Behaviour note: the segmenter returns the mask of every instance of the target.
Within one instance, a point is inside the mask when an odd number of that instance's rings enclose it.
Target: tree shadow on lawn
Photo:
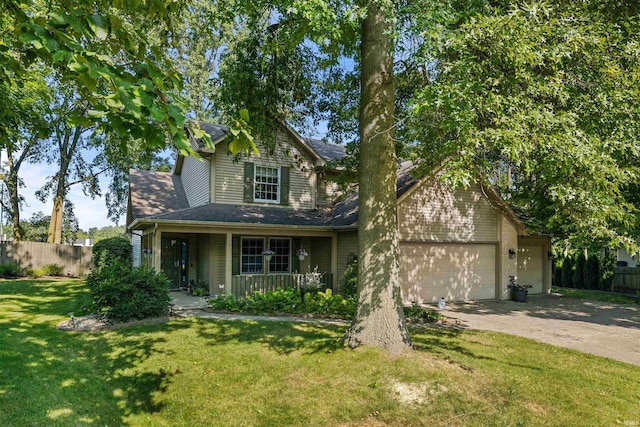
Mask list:
[[[222,345],[232,343],[260,343],[279,354],[284,355],[299,352],[303,354],[328,353],[346,349],[343,338],[348,326],[344,326],[322,323],[306,323],[267,321],[222,320],[212,319],[192,319],[197,325],[197,333],[211,345]],[[463,356],[479,359],[494,360],[491,356],[474,353],[462,340],[462,335],[470,332],[452,328],[437,328],[425,326],[410,328],[415,351],[447,356],[453,353]],[[476,343],[487,347],[491,346],[483,343]],[[492,353],[490,347],[486,353]]]
[[[99,333],[64,332],[56,329],[55,325],[70,307],[82,299],[82,292],[76,289],[43,292],[40,285],[36,283],[22,289],[0,289],[0,408],[0,425],[82,425],[86,424],[121,425],[130,414],[151,413],[162,410],[162,405],[154,398],[166,389],[174,373],[163,370],[145,370],[141,365],[152,356],[161,353],[170,355],[168,351],[160,351],[157,346],[166,340],[150,332],[178,330],[182,325],[173,324],[126,328],[114,331]],[[14,294],[5,295],[8,290]]]
[[[261,343],[279,354],[290,354],[294,352],[301,352],[302,354],[327,353],[343,348],[342,338],[346,330],[346,326],[317,323],[306,323],[266,321],[230,320],[196,319],[198,335],[206,340],[211,345],[221,345],[235,342],[242,343]]]

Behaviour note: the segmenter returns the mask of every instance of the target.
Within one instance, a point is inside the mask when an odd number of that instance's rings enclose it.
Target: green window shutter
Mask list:
[[[289,181],[290,174],[289,172],[290,168],[282,166],[280,176],[281,181],[280,186],[280,205],[289,205]]]
[[[250,203],[254,201],[254,164],[247,161],[244,165],[244,202]]]
[[[237,276],[235,275],[240,275],[240,242],[239,237],[232,237],[232,275]]]
[[[301,244],[301,239],[297,237],[293,237],[295,238],[292,238],[291,250],[292,264],[292,272],[295,272],[302,273],[300,265],[300,261],[296,253],[299,248],[300,250]]]

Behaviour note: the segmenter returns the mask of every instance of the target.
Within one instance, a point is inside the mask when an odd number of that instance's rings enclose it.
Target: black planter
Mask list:
[[[526,289],[524,290],[512,290],[512,299],[517,302],[526,302],[528,294],[528,290]]]

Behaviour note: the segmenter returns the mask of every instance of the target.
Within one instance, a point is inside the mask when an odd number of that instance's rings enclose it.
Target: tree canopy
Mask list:
[[[407,135],[416,143],[412,148],[424,171],[445,163],[448,176],[455,182],[469,183],[481,176],[495,186],[519,210],[532,230],[567,237],[582,243],[595,241],[612,246],[628,245],[637,228],[636,219],[637,206],[631,203],[629,185],[638,180],[640,97],[639,31],[637,12],[623,2],[575,2],[538,2],[486,8],[485,13],[472,16],[444,38],[436,37],[433,79],[415,93]]]

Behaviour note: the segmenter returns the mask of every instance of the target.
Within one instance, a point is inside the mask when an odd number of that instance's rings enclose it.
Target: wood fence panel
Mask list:
[[[615,271],[614,290],[621,289],[627,289],[640,290],[640,268],[638,267],[633,268],[627,267],[616,267]]]
[[[91,269],[91,265],[92,247],[76,246],[35,242],[2,242],[0,245],[0,263],[4,265],[9,264],[17,264],[22,270],[37,269],[49,264],[56,264],[62,266],[64,275],[75,276],[79,277],[88,275]]]

